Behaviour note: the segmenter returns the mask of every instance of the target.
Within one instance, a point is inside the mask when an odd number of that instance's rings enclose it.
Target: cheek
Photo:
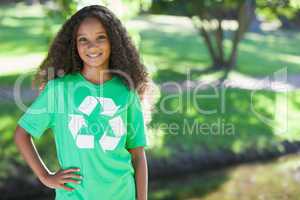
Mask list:
[[[107,43],[104,47],[107,54],[108,55],[110,55],[111,49],[111,47],[109,43]]]
[[[77,49],[78,53],[81,58],[84,56],[84,47],[80,46],[82,45],[77,45]]]

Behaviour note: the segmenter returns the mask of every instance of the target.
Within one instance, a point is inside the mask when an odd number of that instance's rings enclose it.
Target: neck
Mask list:
[[[81,74],[88,80],[92,82],[97,84],[101,84],[106,81],[111,79],[112,77],[113,76],[109,73],[108,69],[99,68],[93,67],[83,67],[82,71],[81,69]]]

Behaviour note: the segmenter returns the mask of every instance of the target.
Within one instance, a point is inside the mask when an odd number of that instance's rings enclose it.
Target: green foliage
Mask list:
[[[153,0],[123,0],[122,2],[130,8],[130,13],[131,12],[133,12],[137,14],[141,12],[145,12],[146,11],[151,7],[152,1]],[[133,9],[132,11],[131,9],[132,7]]]
[[[69,17],[75,12],[77,8],[78,0],[56,0],[53,2],[57,3],[59,10],[60,11],[62,15],[65,19]]]
[[[298,0],[290,0],[290,5],[291,7],[296,9],[300,9],[300,1]]]
[[[242,4],[245,0],[200,0],[202,1],[196,0],[187,0],[189,1],[181,0],[156,0],[155,2],[154,0],[151,10],[152,12],[162,14],[173,14],[178,15],[193,16],[197,15],[197,16],[201,13],[206,13],[204,14],[214,16],[221,14],[219,11],[222,11],[222,13],[225,11],[229,11],[233,9]]]
[[[290,19],[294,17],[296,13],[300,11],[300,1],[296,0],[274,0],[270,1],[262,0],[257,0],[257,12],[263,15],[269,19],[275,19],[281,16],[284,16]]]
[[[43,25],[43,29],[45,33],[47,39],[47,43],[50,44],[56,32],[58,31],[59,27],[58,25],[55,26],[55,24],[60,24],[73,14],[76,10],[77,6],[77,0],[56,0],[52,2],[55,4],[50,4],[50,6],[49,7],[47,3],[43,8],[44,8],[44,12],[47,17],[46,18]]]

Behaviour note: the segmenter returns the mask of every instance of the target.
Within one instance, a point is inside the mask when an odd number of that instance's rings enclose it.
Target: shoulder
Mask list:
[[[127,103],[131,104],[132,103],[139,102],[140,100],[138,93],[135,89],[131,88],[129,88],[127,84],[126,84],[122,78],[117,76],[115,79],[114,83],[110,85],[114,88],[110,88],[114,90],[114,93],[120,95],[118,96],[127,99]]]
[[[72,74],[68,74],[62,77],[58,77],[54,79],[48,81],[45,85],[44,89],[41,91],[46,92],[60,92],[57,90],[62,89],[63,89],[65,85],[71,82],[72,80],[73,82],[74,75]]]
[[[78,77],[76,74],[77,73],[72,73],[59,77],[58,77],[49,81],[50,85],[56,86],[63,83],[76,82]]]
[[[130,95],[131,92],[132,94],[132,89],[130,89],[123,79],[121,77],[117,76],[115,76],[114,79],[113,84],[111,84],[109,85],[115,89],[113,90],[115,90],[121,93],[125,93],[129,95]]]

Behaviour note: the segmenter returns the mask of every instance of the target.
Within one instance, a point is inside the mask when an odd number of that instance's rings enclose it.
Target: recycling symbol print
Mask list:
[[[73,137],[78,148],[93,149],[95,145],[95,142],[98,142],[101,147],[104,151],[111,151],[115,149],[118,145],[120,141],[122,136],[126,133],[126,130],[122,119],[120,115],[114,116],[118,110],[120,106],[116,106],[115,102],[110,98],[99,97],[87,96],[80,104],[78,108],[80,114],[69,114],[70,119],[68,127]],[[90,116],[95,109],[99,103],[103,111],[99,115],[110,117],[108,123],[111,128],[113,132],[114,136],[108,135],[108,131],[106,129],[98,141],[95,141],[95,136],[91,134],[81,134],[80,130],[85,127],[90,127],[86,121],[86,117]]]

